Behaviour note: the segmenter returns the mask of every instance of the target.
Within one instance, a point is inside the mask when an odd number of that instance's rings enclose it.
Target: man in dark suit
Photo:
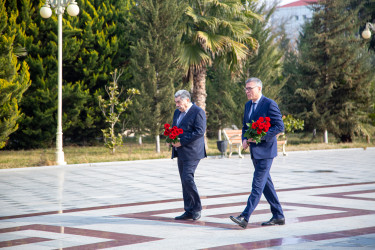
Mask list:
[[[277,196],[270,174],[270,169],[272,164],[273,158],[277,156],[277,142],[276,135],[284,130],[284,126],[281,113],[276,102],[262,95],[262,83],[260,79],[256,78],[249,78],[246,82],[246,94],[249,101],[245,104],[245,108],[242,132],[243,148],[247,149],[250,143],[250,152],[252,161],[255,169],[253,177],[252,188],[251,193],[248,199],[246,208],[238,217],[230,216],[230,219],[243,228],[247,227],[250,216],[258,204],[262,194],[263,193],[271,208],[272,217],[269,221],[262,223],[262,226],[281,225],[285,225],[285,220],[282,208]],[[244,136],[245,132],[248,128],[246,124],[259,119],[259,117],[269,117],[271,125],[267,133],[262,139],[260,143],[256,144],[253,138],[246,139]]]
[[[179,142],[175,143],[172,143],[172,159],[176,157],[178,158],[178,166],[182,187],[185,212],[181,215],[174,218],[177,220],[186,220],[191,219],[196,220],[200,219],[202,207],[198,191],[194,179],[194,174],[200,160],[206,156],[204,137],[206,126],[206,118],[204,110],[192,103],[191,100],[190,93],[185,90],[180,90],[176,92],[175,97],[176,110],[174,113],[172,126],[176,126],[183,129],[183,134],[179,135]]]

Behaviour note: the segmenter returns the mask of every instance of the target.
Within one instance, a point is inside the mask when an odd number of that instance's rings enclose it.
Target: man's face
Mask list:
[[[249,100],[255,101],[260,97],[261,93],[261,87],[256,85],[256,83],[254,82],[250,82],[246,83],[245,91],[248,99]]]
[[[187,109],[189,105],[190,101],[189,99],[181,99],[180,95],[179,97],[175,98],[175,100],[176,108],[179,109],[180,112],[185,112]]]

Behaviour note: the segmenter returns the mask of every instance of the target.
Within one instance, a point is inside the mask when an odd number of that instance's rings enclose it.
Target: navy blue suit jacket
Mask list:
[[[263,95],[256,106],[256,110],[252,116],[252,120],[257,121],[261,117],[269,117],[271,125],[270,129],[258,144],[254,143],[250,143],[250,148],[253,159],[264,159],[273,158],[277,156],[277,142],[276,135],[284,130],[284,124],[282,120],[282,116],[278,106],[276,102],[264,96]],[[249,126],[245,124],[253,122],[250,119],[249,114],[252,104],[251,100],[245,104],[245,109],[243,121],[242,136],[242,142],[245,138],[244,135]]]
[[[183,134],[179,135],[181,146],[177,148],[173,147],[172,150],[172,159],[177,157],[181,160],[199,160],[207,156],[205,149],[204,135],[206,130],[206,118],[204,110],[197,106],[198,105],[193,104],[187,113],[183,118],[180,123],[178,127],[184,130]],[[177,108],[174,113],[172,126],[177,126],[177,120],[181,112]]]

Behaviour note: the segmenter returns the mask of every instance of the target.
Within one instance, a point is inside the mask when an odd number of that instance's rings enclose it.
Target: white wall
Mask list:
[[[277,8],[277,9],[271,19],[271,25],[278,31],[281,23],[285,23],[285,30],[287,34],[288,38],[290,38],[294,43],[298,39],[299,33],[302,29],[302,26],[306,21],[311,20],[313,13],[309,6],[298,6],[294,7],[289,7]]]

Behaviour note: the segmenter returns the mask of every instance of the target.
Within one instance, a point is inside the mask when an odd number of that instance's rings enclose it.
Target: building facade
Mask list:
[[[277,8],[275,12],[271,18],[271,24],[275,31],[280,31],[283,24],[284,24],[284,29],[288,38],[289,38],[293,46],[296,42],[302,29],[303,24],[311,19],[313,15],[313,11],[311,8],[311,4],[317,4],[318,0],[298,0],[291,3],[279,6]]]

